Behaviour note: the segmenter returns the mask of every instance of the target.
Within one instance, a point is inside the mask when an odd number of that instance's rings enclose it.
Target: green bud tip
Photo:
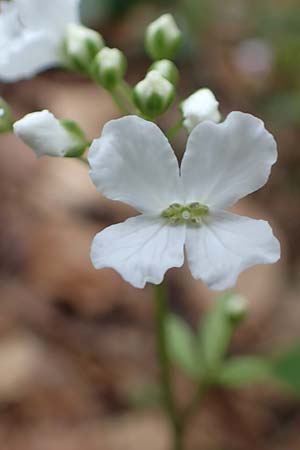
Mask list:
[[[95,79],[101,85],[108,90],[113,90],[121,81],[124,77],[127,67],[127,63],[126,59],[124,55],[120,50],[116,48],[112,48],[104,47],[97,55],[94,61],[93,66],[92,72]]]
[[[64,43],[64,50],[69,63],[72,68],[81,72],[89,72],[89,68],[96,55],[104,46],[104,42],[102,36],[96,31],[80,25],[74,24],[70,24],[67,26]]]
[[[176,87],[178,83],[179,77],[179,72],[177,68],[173,62],[169,60],[165,59],[154,62],[151,66],[150,65],[149,71],[154,70],[158,71],[161,75]]]
[[[235,322],[239,322],[245,318],[247,314],[248,310],[248,302],[246,298],[244,296],[236,294],[233,294],[228,300],[226,306],[226,312],[228,316],[231,320]]]
[[[135,87],[133,93],[133,98],[136,105],[145,115],[154,118],[159,116],[167,111],[174,99],[175,95],[175,91],[174,86],[157,71],[153,70],[146,75],[145,79],[139,82]]]
[[[155,60],[168,59],[173,59],[178,51],[181,44],[182,38],[182,34],[179,29],[172,15],[170,14],[164,14],[150,24],[147,28],[145,38],[145,46],[149,56]]]

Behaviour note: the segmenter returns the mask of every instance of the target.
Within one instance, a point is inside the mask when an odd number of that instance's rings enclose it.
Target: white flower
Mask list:
[[[207,88],[202,88],[183,101],[181,105],[181,110],[183,115],[184,121],[184,125],[190,133],[194,127],[205,120],[210,120],[214,122],[219,122],[221,119],[221,115],[218,109],[219,103],[216,99],[212,91]]]
[[[14,123],[14,133],[25,143],[34,150],[37,156],[40,157],[45,155],[54,156],[63,156],[79,144],[75,136],[70,133],[53,114],[46,110],[38,112],[31,113]]]
[[[248,114],[233,111],[223,124],[217,124],[207,121],[197,126],[189,137],[185,154],[180,168],[168,140],[156,125],[134,116],[125,117],[108,123],[104,128],[102,137],[93,142],[89,155],[92,179],[98,191],[110,199],[124,202],[136,208],[141,214],[120,224],[110,226],[96,235],[91,248],[91,259],[97,269],[108,267],[114,268],[127,281],[141,289],[147,281],[158,285],[163,279],[165,272],[172,267],[181,267],[184,261],[184,245],[191,272],[196,279],[200,279],[212,289],[223,290],[234,285],[240,272],[253,265],[277,262],[280,255],[280,246],[267,222],[238,216],[222,210],[229,207],[241,198],[263,186],[269,177],[271,167],[277,158],[276,144],[271,134],[266,131],[262,121]]]
[[[45,1],[37,0],[12,0],[0,2],[1,9],[0,18],[0,79],[4,81],[11,82],[31,77],[39,72],[52,67],[63,64],[63,54],[62,50],[64,35],[68,24],[80,23],[79,14],[79,4],[80,0],[49,0]]]

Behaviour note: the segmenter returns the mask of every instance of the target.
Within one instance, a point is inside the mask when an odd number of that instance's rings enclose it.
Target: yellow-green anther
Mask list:
[[[198,202],[194,202],[186,205],[182,205],[178,203],[173,203],[161,213],[161,216],[167,220],[171,224],[179,224],[183,223],[195,225],[201,225],[203,217],[207,215],[209,211],[208,207]]]

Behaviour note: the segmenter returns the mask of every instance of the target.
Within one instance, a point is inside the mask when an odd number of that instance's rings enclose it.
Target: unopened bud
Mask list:
[[[68,61],[71,67],[74,69],[84,73],[88,73],[90,66],[96,55],[104,46],[104,42],[102,36],[96,31],[80,25],[74,24],[69,24],[67,27],[64,44],[65,52]]]
[[[0,133],[5,133],[3,132],[11,131],[13,126],[13,120],[11,110],[8,104],[0,96]]]
[[[136,105],[141,111],[142,113],[151,118],[158,117],[168,110],[175,96],[175,91],[174,86],[157,71],[153,70],[148,73],[145,78],[136,85],[133,92],[133,98]]]
[[[248,302],[246,298],[241,295],[235,294],[234,293],[228,300],[226,304],[226,312],[231,321],[235,322],[233,323],[238,323],[244,319],[247,314],[248,310]]]
[[[169,60],[165,59],[154,62],[151,66],[149,70],[155,70],[157,71],[165,78],[176,87],[177,84],[179,79],[179,72],[177,68],[173,62]]]
[[[214,122],[219,122],[221,119],[221,115],[218,108],[219,107],[219,103],[214,95],[212,91],[207,88],[202,88],[183,101],[181,105],[181,110],[184,121],[183,123],[186,128],[190,133],[194,127],[205,120],[210,120]]]
[[[150,24],[147,28],[145,38],[145,47],[151,58],[158,60],[166,58],[172,60],[178,51],[181,44],[182,38],[182,34],[179,29],[172,15],[170,14],[164,14]]]
[[[31,113],[14,123],[14,133],[26,144],[33,149],[38,157],[45,156],[80,156],[88,145],[87,141],[82,131],[77,124],[71,121],[59,120],[51,113],[47,110]]]
[[[98,83],[102,85],[106,90],[112,90],[120,83],[124,76],[127,68],[127,63],[126,59],[124,55],[119,49],[113,48],[104,47],[97,55],[94,61],[93,66],[92,72],[95,79]]]

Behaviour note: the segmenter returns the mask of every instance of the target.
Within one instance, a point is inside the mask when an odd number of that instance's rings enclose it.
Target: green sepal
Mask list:
[[[65,119],[63,119],[59,121],[60,123],[71,136],[72,136],[74,140],[74,144],[75,145],[70,148],[65,156],[66,157],[80,157],[84,152],[89,145],[89,142],[88,142],[84,133],[77,123],[71,120]]]
[[[127,60],[124,54],[118,49],[112,49],[105,47],[96,55],[90,68],[90,74],[93,79],[104,88],[109,91],[114,91],[124,78],[127,68]],[[107,58],[113,51],[116,56],[114,61],[112,58],[111,64],[107,64]],[[102,61],[106,58],[105,64],[104,61]],[[108,55],[107,57],[106,52]]]
[[[134,87],[133,92],[133,100],[135,104],[140,110],[144,114],[148,117],[152,119],[158,117],[166,112],[169,108],[173,102],[175,98],[175,91],[169,95],[167,100],[157,93],[153,92],[150,96],[145,99],[141,99],[139,94]]]
[[[150,66],[148,71],[154,70],[158,71],[161,75],[176,87],[178,83],[179,79],[179,71],[176,66],[172,61],[165,59],[160,60],[156,61]]]

